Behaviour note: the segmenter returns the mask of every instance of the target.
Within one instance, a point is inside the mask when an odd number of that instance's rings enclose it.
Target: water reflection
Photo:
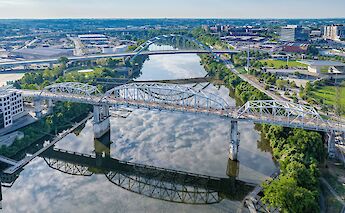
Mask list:
[[[44,153],[42,156],[50,167],[61,172],[72,175],[89,176],[93,174],[104,174],[110,182],[117,186],[129,191],[152,198],[172,202],[194,204],[209,204],[218,203],[225,198],[240,201],[253,189],[253,185],[242,181],[236,180],[236,176],[232,176],[228,178],[221,178],[202,175],[181,171],[168,169],[121,161],[110,157],[110,134],[94,142],[95,156],[87,154],[77,153],[67,151],[59,149],[52,149]],[[238,171],[238,163],[229,161],[228,165],[229,175],[237,175],[234,171]]]
[[[241,207],[241,198],[251,187],[247,182],[259,183],[270,175],[275,169],[270,153],[261,152],[255,144],[260,138],[260,134],[254,130],[254,125],[250,123],[241,123],[239,127],[242,134],[239,151],[239,162],[228,162],[229,132],[229,121],[214,117],[201,117],[193,115],[163,112],[159,113],[140,110],[135,110],[122,118],[117,116],[111,117],[111,131],[110,138],[103,141],[93,141],[92,121],[88,121],[85,125],[56,144],[56,148],[78,152],[94,157],[90,162],[93,166],[85,165],[81,162],[74,162],[75,156],[53,152],[55,158],[59,156],[65,160],[57,159],[62,164],[54,164],[56,168],[52,169],[54,158],[37,158],[27,165],[11,188],[3,190],[4,198],[3,206],[6,212],[26,212],[30,208],[34,212],[70,212],[74,211],[87,212],[111,211],[118,212],[233,212]],[[195,55],[187,55],[179,56],[153,56],[143,65],[141,80],[192,77],[204,77],[206,72],[200,65],[200,59]],[[160,200],[174,200],[179,193],[171,189],[194,191],[194,187],[205,194],[216,193],[215,200],[220,201],[212,205],[200,206],[164,202]],[[232,105],[236,102],[229,97],[229,91],[225,88],[208,85],[206,91],[218,93]],[[190,177],[182,176],[190,173],[195,173],[217,177],[217,184],[200,179],[191,181]],[[152,168],[165,168],[169,171],[186,171],[176,181],[170,177],[171,173],[162,173]],[[159,199],[147,198],[155,182],[163,190],[151,197]],[[149,169],[141,168],[141,164],[152,165]],[[123,188],[119,182],[131,187]],[[145,193],[146,197],[139,195],[139,191]],[[89,162],[89,158],[83,158],[84,162]],[[185,178],[186,184],[180,184]],[[159,198],[167,194],[166,199]],[[197,86],[202,87],[207,86],[203,84]],[[80,175],[74,175],[77,170]],[[132,163],[127,165],[124,161]],[[176,183],[174,187],[170,182]]]

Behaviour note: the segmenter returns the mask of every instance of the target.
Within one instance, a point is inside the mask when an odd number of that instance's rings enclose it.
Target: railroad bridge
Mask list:
[[[119,86],[112,89],[104,93],[100,92],[95,86],[74,82],[67,82],[50,85],[40,91],[30,90],[21,90],[23,97],[32,99],[34,101],[36,117],[42,117],[43,101],[47,102],[50,108],[54,107],[54,102],[59,101],[66,101],[93,105],[93,122],[95,138],[100,138],[110,130],[110,108],[125,108],[142,109],[196,114],[202,116],[216,116],[232,120],[230,121],[230,149],[229,158],[232,160],[237,160],[239,141],[239,137],[238,122],[252,122],[260,124],[271,124],[294,128],[300,128],[304,129],[324,132],[328,134],[328,147],[330,155],[335,150],[335,135],[338,133],[345,134],[345,124],[323,119],[314,108],[293,103],[288,102],[271,100],[249,101],[240,108],[232,107],[220,96],[190,87],[175,84],[155,83],[132,83]]]

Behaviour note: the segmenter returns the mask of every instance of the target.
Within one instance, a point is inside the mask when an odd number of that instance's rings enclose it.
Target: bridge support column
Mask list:
[[[34,109],[36,118],[42,118],[42,109],[43,111],[42,106],[42,101],[39,99],[34,99]]]
[[[94,118],[93,128],[94,132],[94,137],[96,138],[100,138],[108,132],[109,132],[110,128],[110,125],[109,106],[103,105],[101,106],[94,106],[94,110],[93,114]]]
[[[230,160],[236,161],[238,159],[238,155],[239,139],[238,122],[233,120],[232,119],[231,123],[230,144],[229,157]]]
[[[328,149],[328,153],[329,157],[333,158],[334,156],[335,158],[335,132],[332,131],[332,132],[327,133]]]
[[[226,173],[228,177],[234,178],[238,177],[239,173],[239,161],[234,161],[230,159],[228,161]]]

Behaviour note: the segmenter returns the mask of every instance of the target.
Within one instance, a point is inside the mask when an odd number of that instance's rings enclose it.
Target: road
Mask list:
[[[230,70],[244,81],[250,84],[257,89],[273,99],[277,101],[287,101],[287,100],[278,95],[276,95],[273,91],[267,90],[259,83],[238,72],[235,68],[233,64],[230,61],[226,60],[225,59],[225,63],[228,69],[230,69]]]

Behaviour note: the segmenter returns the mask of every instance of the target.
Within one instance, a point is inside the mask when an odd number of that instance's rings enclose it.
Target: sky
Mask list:
[[[0,0],[0,18],[345,18],[345,0]]]

